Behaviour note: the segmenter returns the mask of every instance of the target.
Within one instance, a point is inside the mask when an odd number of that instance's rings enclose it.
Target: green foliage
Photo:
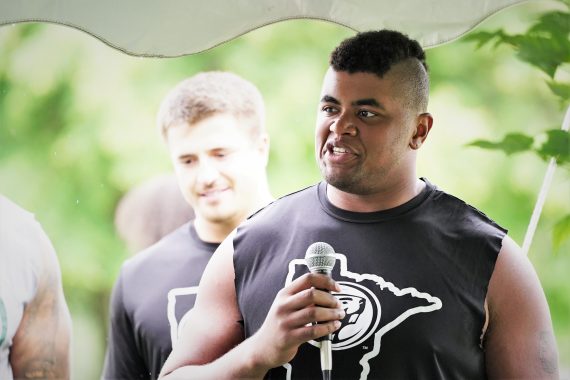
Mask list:
[[[528,151],[531,147],[534,141],[533,138],[520,133],[511,133],[507,134],[503,140],[498,142],[492,142],[485,140],[477,140],[472,142],[467,145],[469,146],[473,146],[485,149],[489,149],[500,150],[504,152],[508,155],[525,151]]]
[[[558,164],[566,164],[570,163],[570,134],[566,131],[559,129],[545,131],[546,139],[541,145],[537,146],[536,140],[540,140],[541,136],[531,137],[522,133],[509,133],[500,141],[494,142],[482,139],[473,141],[466,145],[491,150],[498,150],[503,152],[507,155],[511,155],[517,153],[532,151],[538,155],[547,162],[550,158],[554,158]]]
[[[547,81],[547,84],[550,90],[557,96],[562,99],[570,99],[570,84],[552,81]]]
[[[570,83],[559,81],[555,79],[556,72],[561,66],[570,62],[570,0],[561,1],[569,8],[564,11],[553,11],[542,14],[526,33],[513,35],[507,33],[502,29],[490,32],[484,31],[473,33],[466,37],[466,41],[476,42],[478,48],[494,42],[494,47],[505,44],[515,48],[519,59],[532,65],[547,74],[552,79],[545,81],[548,87],[554,95],[558,97],[564,107],[570,107]],[[521,133],[507,134],[502,141],[494,142],[483,140],[476,140],[466,145],[484,149],[501,150],[508,155],[528,151],[533,151],[546,161],[553,157],[559,165],[570,163],[570,140],[568,131],[558,130],[546,130],[546,141],[537,148],[535,143],[536,139]],[[553,226],[553,246],[558,247],[566,240],[570,238],[570,228],[568,228],[567,216]]]
[[[555,250],[559,250],[562,245],[566,239],[570,236],[570,214],[568,214],[554,225],[553,232],[553,245]]]
[[[566,164],[570,163],[570,132],[559,129],[546,131],[547,139],[536,151],[544,160],[554,158],[558,164]]]
[[[476,42],[478,48],[493,42],[494,47],[505,44],[515,48],[519,59],[536,67],[553,79],[559,67],[565,63],[570,63],[570,11],[554,11],[543,14],[525,34],[508,34],[502,29],[491,32],[483,31],[470,34],[464,40]],[[548,83],[554,94],[558,96],[562,102],[570,101],[570,83],[557,82],[553,80]]]
[[[473,33],[466,37],[466,41],[474,41],[478,43],[478,48],[495,40],[494,47],[504,44],[511,45],[517,52],[520,59],[536,66],[548,74],[553,78],[555,70],[563,63],[570,61],[570,45],[568,41],[568,37],[570,33],[570,13],[567,11],[553,11],[542,15],[531,28],[523,34],[508,34],[502,28],[493,32],[485,31]]]

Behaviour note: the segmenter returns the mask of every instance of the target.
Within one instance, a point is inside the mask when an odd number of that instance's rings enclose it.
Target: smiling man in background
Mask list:
[[[178,333],[194,303],[202,272],[219,243],[249,215],[272,200],[266,177],[266,167],[268,159],[269,141],[265,128],[263,98],[255,86],[234,74],[221,72],[206,72],[182,81],[163,99],[158,116],[158,125],[169,151],[183,196],[194,210],[195,219],[174,231],[124,264],[112,294],[108,343],[103,375],[104,379],[153,379],[157,377],[162,366],[178,339]]]

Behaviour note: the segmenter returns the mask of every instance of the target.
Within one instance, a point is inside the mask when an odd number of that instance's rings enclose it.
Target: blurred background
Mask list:
[[[61,25],[24,23],[0,28],[0,192],[34,213],[54,243],[62,268],[64,289],[74,322],[73,353],[73,378],[95,379],[100,376],[104,353],[109,294],[122,262],[131,254],[114,229],[114,211],[121,196],[134,186],[151,177],[171,171],[169,159],[154,123],[158,105],[168,90],[182,79],[204,70],[229,70],[257,84],[266,100],[268,127],[272,142],[269,168],[270,188],[276,197],[320,181],[313,151],[313,133],[320,87],[330,50],[354,31],[331,23],[312,20],[291,20],[264,27],[203,53],[186,57],[156,59],[131,57],[82,32]],[[521,245],[548,162],[529,151],[511,155],[468,145],[475,140],[501,141],[509,132],[540,136],[546,130],[560,128],[566,105],[547,85],[548,75],[519,59],[511,47],[486,45],[479,49],[476,43],[463,38],[428,51],[432,91],[429,110],[435,118],[434,127],[419,156],[419,174],[476,207],[508,229],[511,236]],[[543,284],[551,311],[563,368],[570,368],[570,244],[558,222],[570,213],[570,172],[567,164],[557,169],[529,255]],[[561,2],[530,2],[504,10],[479,25],[476,31],[491,31],[501,28],[511,33],[523,33],[546,12],[569,9]],[[570,71],[567,62],[556,74],[569,81]]]

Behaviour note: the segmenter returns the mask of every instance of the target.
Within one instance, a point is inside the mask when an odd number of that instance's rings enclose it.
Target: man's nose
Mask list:
[[[197,180],[200,183],[207,185],[214,183],[219,176],[219,171],[216,166],[211,160],[206,158],[201,160],[200,161],[198,169]]]
[[[352,136],[357,136],[358,132],[357,128],[352,119],[351,116],[346,113],[342,113],[335,119],[329,127],[330,131],[338,135],[344,135],[346,134]]]

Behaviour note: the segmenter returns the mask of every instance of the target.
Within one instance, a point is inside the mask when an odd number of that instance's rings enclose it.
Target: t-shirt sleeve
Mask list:
[[[107,380],[118,379],[150,379],[149,371],[138,351],[133,326],[124,304],[123,297],[124,294],[123,285],[124,280],[122,271],[113,289],[110,304],[110,318],[108,332],[108,342],[103,371],[102,378]]]

